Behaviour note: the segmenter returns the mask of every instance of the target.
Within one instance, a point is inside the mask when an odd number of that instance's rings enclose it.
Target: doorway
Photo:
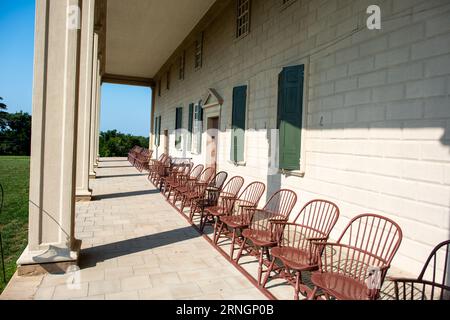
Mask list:
[[[216,172],[217,168],[217,153],[218,147],[219,117],[210,117],[212,118],[208,118],[207,125],[207,131],[208,135],[207,142],[207,166],[209,166],[213,167]]]

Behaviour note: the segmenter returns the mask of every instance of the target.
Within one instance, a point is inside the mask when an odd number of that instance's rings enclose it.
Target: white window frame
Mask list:
[[[236,39],[240,39],[245,37],[246,36],[250,33],[251,19],[251,0],[237,0],[236,5]]]

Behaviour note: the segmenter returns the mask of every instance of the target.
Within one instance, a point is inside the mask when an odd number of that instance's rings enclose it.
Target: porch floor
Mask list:
[[[1,296],[0,300],[64,300],[68,299],[113,300],[160,300],[196,300],[261,300],[269,297],[292,300],[293,296],[293,289],[284,279],[272,279],[268,284],[269,293],[263,294],[244,274],[253,278],[257,273],[257,258],[244,255],[239,264],[240,271],[226,258],[210,244],[212,229],[208,224],[203,237],[175,208],[174,209],[147,179],[147,174],[141,174],[123,158],[110,158],[101,160],[96,179],[92,181],[94,193],[93,201],[76,203],[76,237],[82,241],[80,261],[80,270],[76,286],[66,285],[71,282],[70,275],[52,274],[30,277],[14,276]],[[393,284],[385,280],[381,299],[393,299]],[[230,249],[230,239],[221,239],[218,246],[223,253],[228,253]],[[405,272],[391,268],[390,274],[407,276]],[[194,221],[198,225],[198,216]]]
[[[267,298],[257,289],[197,232],[175,209],[171,207],[154,187],[148,181],[145,174],[139,174],[125,159],[119,158],[101,159],[97,174],[97,179],[93,181],[94,198],[92,202],[77,203],[76,232],[77,238],[83,240],[80,262],[80,287],[73,289],[66,285],[68,275],[47,275],[32,277],[22,277],[14,276],[0,299],[120,299],[214,299],[259,300]]]

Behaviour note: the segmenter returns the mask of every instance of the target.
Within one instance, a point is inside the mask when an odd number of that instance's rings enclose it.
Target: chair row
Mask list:
[[[388,270],[402,240],[402,231],[397,223],[383,216],[372,214],[359,215],[350,221],[336,242],[330,242],[329,237],[339,218],[340,211],[337,205],[330,201],[318,199],[308,202],[294,218],[291,214],[297,202],[297,196],[295,192],[285,189],[275,192],[261,209],[257,208],[266,188],[265,183],[253,182],[244,188],[244,178],[236,175],[227,181],[228,174],[222,171],[216,174],[214,167],[196,166],[188,159],[178,163],[170,163],[168,155],[162,155],[158,161],[154,161],[150,171],[149,178],[161,191],[170,203],[184,214],[187,207],[191,222],[197,216],[199,223],[199,229],[203,232],[207,224],[213,224],[213,241],[216,246],[222,238],[231,240],[229,255],[231,260],[238,264],[244,255],[258,256],[258,284],[264,288],[274,278],[284,278],[294,287],[294,298],[299,299],[301,293],[309,299],[328,298],[351,300],[377,300],[380,296],[380,291]],[[399,297],[399,284],[412,280],[396,279],[397,297]],[[303,281],[308,274],[313,286],[308,285]],[[449,290],[446,288],[441,286],[442,291]]]
[[[148,149],[137,146],[135,146],[129,151],[128,156],[128,161],[141,172],[145,171],[143,170],[148,170],[149,163],[151,159],[153,152],[153,151]]]

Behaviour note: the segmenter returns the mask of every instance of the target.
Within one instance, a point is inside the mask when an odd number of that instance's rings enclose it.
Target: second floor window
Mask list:
[[[203,33],[201,33],[195,42],[195,46],[194,50],[195,54],[195,69],[198,69],[202,67],[203,53]]]
[[[248,34],[250,30],[250,12],[251,0],[237,0],[237,15],[236,38],[240,38]]]
[[[185,52],[184,50],[180,56],[179,61],[179,80],[184,80],[185,76]]]

